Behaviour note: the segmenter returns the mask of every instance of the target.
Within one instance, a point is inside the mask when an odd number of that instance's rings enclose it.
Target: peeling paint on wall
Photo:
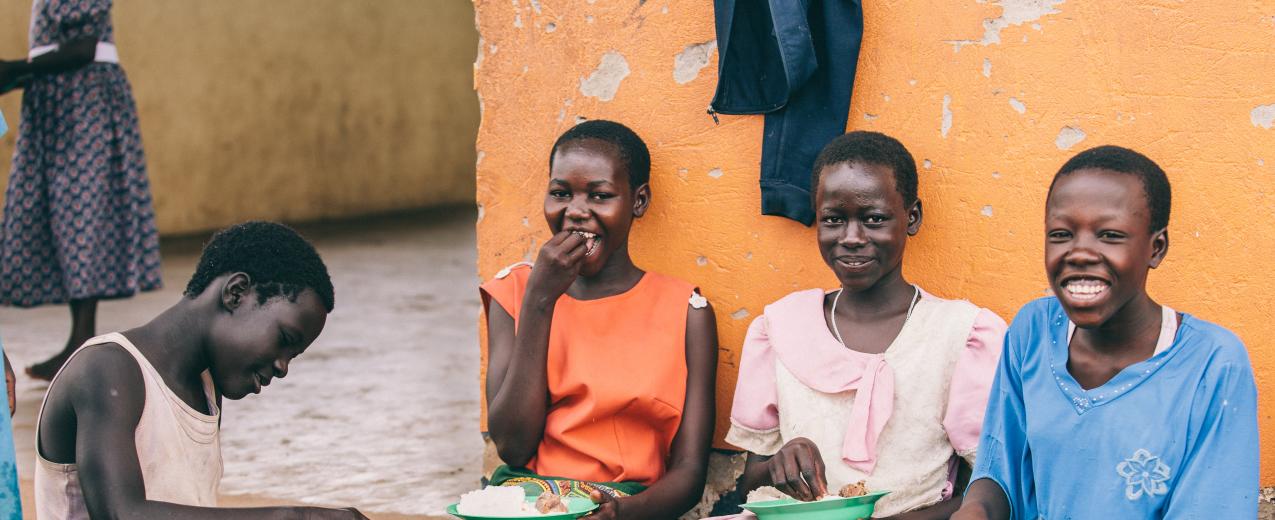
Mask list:
[[[953,115],[950,109],[951,97],[950,95],[945,95],[943,99],[942,108],[941,135],[946,138],[951,128]]]
[[[1003,29],[1035,21],[1047,15],[1061,13],[1055,6],[1065,3],[1064,0],[1002,0],[992,2],[1003,9],[1000,17],[983,21],[984,35],[980,40],[948,40],[958,51],[965,46],[973,45],[984,46],[1001,43],[1000,35]],[[987,0],[975,0],[982,4]],[[1039,25],[1032,26],[1038,30]]]
[[[1075,127],[1067,126],[1062,128],[1056,138],[1055,143],[1059,150],[1067,150],[1078,144],[1086,138],[1086,133],[1082,130]]]
[[[892,2],[888,8],[865,10],[865,33],[847,129],[881,129],[902,141],[916,158],[926,217],[922,232],[908,243],[907,277],[937,296],[969,299],[1009,319],[1024,302],[1046,293],[1040,259],[1044,200],[1050,174],[1072,154],[1099,141],[1131,147],[1158,161],[1173,177],[1176,198],[1172,226],[1182,238],[1147,286],[1158,300],[1227,326],[1249,344],[1263,409],[1275,406],[1275,335],[1264,310],[1275,306],[1275,286],[1265,277],[1263,259],[1275,257],[1275,241],[1254,240],[1251,217],[1275,207],[1275,120],[1271,129],[1244,119],[1256,106],[1275,103],[1275,83],[1266,80],[1275,43],[1268,20],[1270,0],[1235,0],[1236,9],[1206,9],[1176,0],[1114,2],[987,0]],[[543,198],[528,190],[528,177],[543,170],[542,155],[577,115],[622,121],[649,143],[655,195],[651,209],[634,227],[629,246],[642,267],[696,284],[717,309],[723,363],[719,366],[716,446],[723,449],[739,351],[753,315],[733,312],[763,308],[794,289],[836,287],[818,252],[814,230],[785,219],[761,215],[758,177],[764,117],[725,117],[717,124],[703,112],[717,82],[716,56],[684,85],[673,76],[676,55],[715,37],[712,2],[701,0],[650,0],[637,13],[647,16],[642,26],[631,15],[637,1],[540,0],[546,17],[562,16],[552,37],[513,28],[508,0],[478,2],[484,38],[501,46],[500,56],[488,55],[474,83],[489,98],[477,147],[488,152],[478,172],[478,199],[490,208],[478,229],[479,271],[484,280],[521,255],[530,235],[544,241],[551,235],[538,217]],[[610,103],[581,96],[578,78],[591,76],[607,51],[621,52],[631,71]],[[1275,417],[1261,417],[1263,483],[1275,486]],[[954,55],[949,38],[983,39],[983,20],[995,18],[1001,45],[971,46]],[[1250,173],[1224,176],[1194,175],[1220,168]],[[527,0],[519,0],[528,27],[534,19]],[[577,99],[559,123],[564,97]],[[1207,226],[1208,234],[1195,240],[1190,231]],[[960,269],[934,270],[935,264],[960,265]],[[1114,49],[1120,58],[1097,62]],[[950,127],[943,125],[945,95]],[[1237,209],[1218,214],[1219,203]],[[537,64],[522,76],[523,63]],[[530,229],[519,223],[531,214]]]
[[[1009,103],[1014,110],[1020,114],[1025,114],[1026,110],[1025,104],[1016,98],[1010,98]]]
[[[613,100],[621,83],[630,73],[630,69],[628,63],[618,51],[610,51],[603,55],[599,65],[588,78],[581,78],[579,90],[583,95],[596,98],[602,101],[609,101]]]
[[[698,77],[701,69],[708,65],[717,48],[717,40],[710,41],[696,44],[688,45],[679,53],[674,58],[673,76],[676,83],[682,85],[689,83]]]
[[[708,176],[715,179],[719,178],[723,176],[723,172],[721,168],[713,168],[708,172]]]
[[[1252,124],[1267,129],[1275,128],[1275,104],[1257,106],[1251,111],[1250,116]]]

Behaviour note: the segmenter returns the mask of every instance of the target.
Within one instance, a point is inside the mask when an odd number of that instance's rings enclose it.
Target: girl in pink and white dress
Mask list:
[[[890,490],[877,504],[875,518],[945,518],[960,506],[960,497],[953,491],[959,462],[973,463],[989,391],[1007,326],[996,314],[965,301],[938,298],[904,280],[902,265],[906,239],[919,231],[922,218],[915,162],[904,146],[893,138],[874,132],[852,132],[833,141],[821,153],[813,169],[818,242],[823,257],[842,285],[835,290],[812,289],[794,292],[769,305],[749,328],[743,350],[727,441],[750,452],[739,490],[744,494],[766,485],[808,501],[863,480],[869,490]]]

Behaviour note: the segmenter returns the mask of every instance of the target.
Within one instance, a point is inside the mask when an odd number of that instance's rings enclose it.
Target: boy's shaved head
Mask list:
[[[902,197],[905,208],[910,207],[918,200],[918,177],[915,160],[903,144],[894,138],[878,132],[866,131],[853,131],[836,138],[824,147],[815,161],[812,174],[811,189],[812,198],[817,191],[824,168],[840,164],[860,162],[888,167],[892,170],[896,188]]]
[[[1142,184],[1150,214],[1150,230],[1154,232],[1167,228],[1171,207],[1171,188],[1165,172],[1151,159],[1133,150],[1113,145],[1106,145],[1089,149],[1079,153],[1064,164],[1055,176],[1050,186],[1049,193],[1053,192],[1054,187],[1060,178],[1077,171],[1088,169],[1102,169],[1135,176]]]
[[[328,312],[334,309],[334,291],[326,266],[312,245],[291,228],[278,223],[259,221],[252,221],[232,226],[216,233],[205,246],[197,267],[185,291],[187,297],[194,298],[203,292],[211,282],[223,274],[241,272],[249,276],[263,302],[276,295],[294,298],[306,288],[314,289]]]
[[[564,132],[556,141],[551,149],[549,165],[552,170],[555,155],[562,149],[577,141],[596,140],[608,143],[614,147],[622,166],[628,175],[630,188],[636,188],[649,183],[651,164],[649,151],[643,140],[632,130],[620,123],[604,120],[590,120],[581,123]]]

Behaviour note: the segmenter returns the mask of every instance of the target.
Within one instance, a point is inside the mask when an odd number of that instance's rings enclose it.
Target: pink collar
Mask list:
[[[793,293],[766,308],[766,315],[783,318],[767,320],[768,334],[779,359],[786,369],[803,384],[822,393],[834,394],[854,390],[856,394],[841,454],[843,461],[856,470],[870,474],[877,461],[877,441],[893,412],[895,377],[883,354],[868,354],[852,350],[839,343],[828,329],[823,310],[824,290],[813,289]],[[893,343],[898,340],[915,320],[909,320]],[[922,292],[922,301],[929,296]]]

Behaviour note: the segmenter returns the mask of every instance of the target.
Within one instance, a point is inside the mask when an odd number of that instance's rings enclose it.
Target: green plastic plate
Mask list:
[[[456,517],[467,520],[503,520],[511,518],[531,518],[541,520],[568,520],[582,517],[597,508],[598,506],[588,499],[579,497],[571,497],[567,513],[562,513],[543,515],[519,516],[482,516],[462,515],[457,510],[458,503],[448,506],[447,512]],[[538,497],[527,497],[527,502],[534,504]]]
[[[856,520],[869,518],[872,514],[876,503],[888,491],[877,491],[863,496],[848,498],[838,498],[809,502],[804,502],[789,498],[741,505],[743,508],[755,514],[759,520]]]

